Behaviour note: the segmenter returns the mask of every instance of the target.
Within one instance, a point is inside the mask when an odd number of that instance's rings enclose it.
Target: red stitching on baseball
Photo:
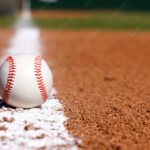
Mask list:
[[[38,56],[35,58],[34,65],[35,63],[35,69],[34,67],[35,71],[35,76],[37,80],[38,86],[42,95],[42,96],[45,102],[47,100],[48,96],[45,85],[44,84],[42,73],[41,69],[42,61],[42,57]]]
[[[9,57],[5,60],[9,62],[9,72],[7,82],[6,87],[3,94],[3,99],[6,104],[11,93],[12,88],[13,88],[15,76],[16,76],[16,66],[14,58],[10,56],[11,57]]]

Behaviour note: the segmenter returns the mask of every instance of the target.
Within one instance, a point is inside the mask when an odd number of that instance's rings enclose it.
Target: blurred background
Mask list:
[[[150,6],[150,0],[0,0],[0,27],[6,28],[11,26],[14,22],[16,18],[16,14],[24,7],[23,5],[26,1],[29,5],[32,11],[33,17],[35,22],[39,28],[58,29],[97,29],[103,30],[104,29],[123,30],[127,29],[128,30],[150,30],[150,12],[149,14]]]
[[[103,9],[101,10],[108,9],[106,10],[110,9],[113,10],[122,7],[122,10],[143,10],[145,11],[150,9],[150,1],[148,0],[31,0],[31,7],[34,9],[53,9],[99,9],[97,10]]]
[[[22,5],[22,2],[24,1],[20,0],[0,0],[0,13],[1,15],[4,14],[10,15],[15,13],[16,11],[21,9]]]
[[[127,10],[146,11],[150,10],[150,1],[148,0],[108,0],[30,0],[32,9],[68,9],[66,10],[74,9],[79,10],[84,9],[89,9],[106,10],[113,10],[118,9]],[[3,14],[10,14],[14,13],[18,10],[20,10],[22,6],[23,0],[0,0],[0,13]]]

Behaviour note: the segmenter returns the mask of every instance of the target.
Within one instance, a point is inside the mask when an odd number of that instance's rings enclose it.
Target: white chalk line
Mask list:
[[[68,132],[65,127],[63,123],[67,121],[67,118],[64,116],[63,109],[62,105],[60,104],[58,99],[55,99],[52,95],[56,93],[55,89],[53,89],[50,97],[45,104],[43,104],[41,108],[23,109],[16,109],[4,108],[0,109],[0,120],[3,120],[4,117],[8,118],[8,120],[11,120],[11,118],[14,118],[14,121],[10,122],[3,121],[0,125],[0,126],[4,126],[8,129],[5,131],[0,131],[0,139],[4,138],[7,140],[0,140],[0,149],[3,150],[11,150],[9,149],[18,150],[22,149],[26,150],[35,149],[44,147],[44,149],[59,149],[58,146],[62,146],[62,149],[73,149],[71,150],[77,149],[76,145],[75,144],[75,139],[68,134]],[[32,126],[27,132],[24,128],[28,125],[32,125],[32,123],[34,127],[32,130]]]
[[[66,149],[73,150],[78,149],[75,143],[77,141],[82,142],[73,138],[68,132],[64,124],[68,120],[64,115],[63,108],[58,99],[55,99],[54,94],[58,93],[53,87],[50,98],[46,101],[47,102],[40,107],[42,108],[22,109],[11,109],[6,107],[0,108],[0,127],[6,126],[6,130],[0,130],[0,150],[11,150],[9,149],[17,150],[23,149],[24,150],[28,150],[32,149],[33,150],[39,148],[43,148],[48,150],[51,149]],[[10,55],[25,54],[33,54],[40,55],[41,53],[40,36],[40,32],[37,28],[31,27],[31,16],[29,12],[24,12],[22,16],[19,20],[16,26],[16,34],[12,39],[10,48],[8,48],[6,56]],[[9,119],[13,118],[13,122],[7,122],[4,118],[6,117],[9,121]],[[25,130],[25,127],[28,125],[34,126],[28,129],[30,130]],[[26,24],[26,26],[22,25]]]

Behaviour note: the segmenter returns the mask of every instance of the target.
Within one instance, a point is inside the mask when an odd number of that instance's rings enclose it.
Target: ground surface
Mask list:
[[[41,34],[43,45],[43,50],[44,57],[48,62],[53,72],[54,80],[54,86],[58,91],[58,98],[61,99],[61,103],[64,105],[65,113],[69,119],[66,126],[71,133],[83,141],[82,144],[77,144],[80,148],[87,149],[114,149],[118,150],[123,149],[139,150],[146,149],[148,150],[150,146],[150,72],[150,58],[149,60],[150,53],[149,49],[150,33],[134,32],[111,32],[89,31],[55,31],[43,30]]]
[[[149,12],[143,13],[145,12],[122,12],[119,8],[118,10],[112,11],[68,11],[44,11],[46,10],[40,11],[34,11],[32,12],[34,19],[35,23],[41,28],[54,29],[93,29],[106,30],[110,29],[117,30],[150,30],[150,22],[149,20],[150,14]]]
[[[5,48],[9,46],[8,40],[13,34],[14,33],[13,30],[8,29],[10,30],[6,29],[0,29],[0,56],[2,56],[5,52]]]
[[[150,49],[149,45],[150,37],[150,32],[116,32],[108,31],[110,32],[94,31],[66,31],[58,30],[54,31],[46,30],[41,30],[41,37],[43,45],[43,56],[47,61],[53,72],[54,80],[54,86],[58,92],[57,96],[61,101],[64,107],[65,113],[69,119],[66,125],[67,129],[76,137],[82,140],[82,144],[76,143],[79,148],[86,149],[115,149],[148,150],[150,146],[150,68]],[[0,30],[0,57],[5,48],[8,47],[8,42],[13,32],[9,30]]]
[[[74,18],[77,17],[88,17],[90,16],[99,13],[96,11],[90,11],[92,12],[88,11],[77,11],[69,10],[67,11],[63,10],[65,11],[61,10],[50,10],[52,11],[46,10],[48,11],[44,10],[34,10],[36,11],[32,11],[32,16],[35,18],[52,18],[50,17],[55,18],[59,17],[57,18],[63,17],[61,18],[68,17]]]
[[[0,16],[0,28],[8,28],[13,27],[14,24],[16,20],[16,17],[14,16]]]
[[[133,30],[137,31],[140,30],[144,30],[149,31],[150,29],[150,22],[149,17],[150,19],[150,13],[148,12],[122,12],[120,9],[113,11],[68,11],[45,11],[47,10],[39,11],[33,11],[32,13],[34,20],[35,24],[40,28],[47,29],[86,29],[111,30]],[[0,28],[9,28],[13,26],[16,20],[17,16],[21,15],[20,14],[19,12],[18,15],[14,16],[0,16]]]

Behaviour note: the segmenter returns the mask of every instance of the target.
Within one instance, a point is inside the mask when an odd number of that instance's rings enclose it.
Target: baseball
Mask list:
[[[1,66],[0,71],[0,94],[3,99],[4,102],[14,107],[26,108],[30,108],[39,106],[45,102],[48,98],[51,90],[52,88],[53,79],[52,78],[52,74],[48,66],[44,60],[40,56],[30,55],[19,55],[15,56],[11,56],[7,58],[6,59]]]

